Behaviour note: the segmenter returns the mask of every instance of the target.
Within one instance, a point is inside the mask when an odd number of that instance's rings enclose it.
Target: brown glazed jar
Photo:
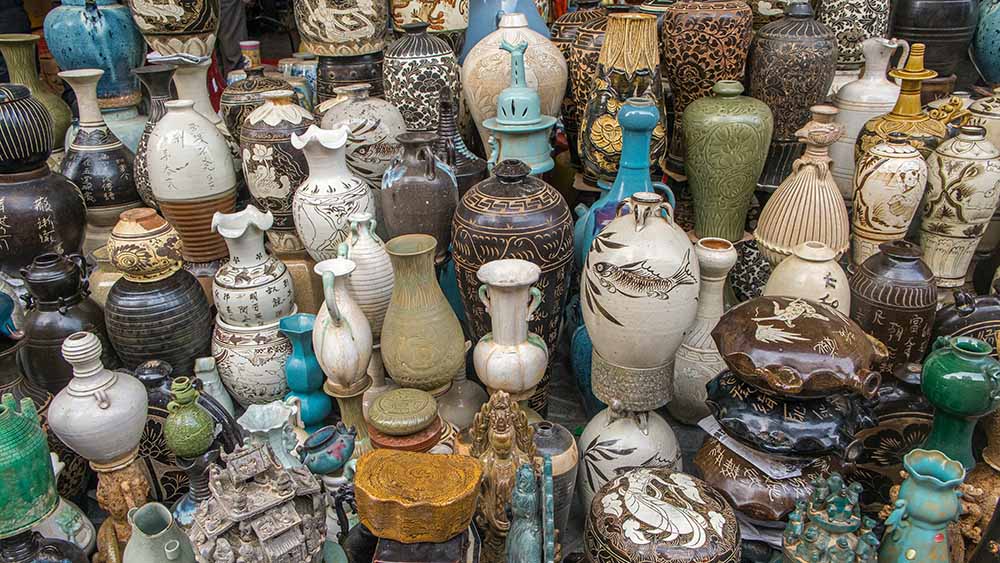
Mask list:
[[[102,361],[109,369],[115,369],[119,364],[114,349],[110,347],[103,311],[89,296],[85,260],[80,254],[62,255],[47,253],[35,258],[30,266],[20,271],[29,293],[24,330],[27,344],[22,350],[20,360],[28,378],[54,395],[64,388],[73,376],[72,367],[61,355],[62,342],[67,336],[80,331],[94,332],[101,340],[103,348]]]
[[[997,349],[1000,324],[1000,279],[994,281],[991,295],[978,295],[958,290],[953,293],[954,303],[940,309],[936,315],[932,335],[932,340],[942,336],[950,337],[957,336],[968,336],[985,341]]]
[[[864,331],[885,344],[889,356],[875,365],[884,380],[910,362],[921,363],[929,345],[937,306],[937,288],[932,271],[921,259],[921,249],[908,241],[899,240],[882,243],[879,247],[879,252],[865,260],[850,279],[851,301],[851,317]]]
[[[384,98],[384,85],[383,72],[384,54],[380,51],[373,53],[340,57],[320,56],[317,68],[317,99],[319,103],[336,97],[335,89],[344,86],[355,84],[370,84],[369,96],[377,98]]]
[[[476,185],[464,195],[455,213],[452,227],[453,255],[458,285],[473,343],[492,330],[490,317],[478,295],[480,283],[476,275],[479,268],[487,262],[500,259],[518,258],[537,264],[542,271],[539,281],[534,285],[542,291],[542,303],[529,321],[529,331],[542,337],[551,351],[556,349],[562,310],[572,268],[573,226],[569,209],[563,197],[551,186],[539,179],[529,175],[530,167],[514,159],[500,162],[494,169],[494,176]],[[547,390],[551,369],[551,355],[550,365],[530,401],[531,407],[540,413],[544,413],[547,405]]]
[[[763,27],[757,32],[751,50],[749,77],[749,95],[766,103],[774,115],[774,130],[769,154],[757,188],[772,192],[790,174],[794,160],[802,154],[804,147],[794,133],[811,119],[810,107],[824,102],[836,73],[837,47],[834,33],[826,26],[816,21],[810,4],[804,0],[788,4],[784,18]]]
[[[551,39],[566,59],[569,68],[570,78],[567,82],[567,87],[561,108],[562,119],[567,138],[572,162],[576,165],[580,164],[577,149],[577,137],[580,125],[577,112],[573,90],[573,65],[571,61],[571,51],[579,31],[583,25],[602,19],[606,20],[606,13],[599,0],[582,0],[577,2],[577,10],[563,14],[551,25]]]
[[[264,103],[263,93],[276,90],[293,90],[292,86],[286,81],[264,75],[264,67],[257,66],[246,70],[246,78],[235,82],[226,87],[221,96],[220,103],[220,109],[227,128],[233,139],[239,141],[241,137],[241,128],[248,115],[255,109]]]

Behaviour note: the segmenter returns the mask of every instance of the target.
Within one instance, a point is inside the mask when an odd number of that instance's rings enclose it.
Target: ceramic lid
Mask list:
[[[690,475],[661,468],[643,468],[630,470],[606,483],[596,494],[591,504],[584,539],[589,561],[593,563],[617,563],[624,561],[655,563],[736,563],[740,561],[739,528],[733,509],[720,493],[703,481]]]
[[[416,433],[430,426],[437,418],[437,402],[431,394],[418,389],[402,388],[392,390],[378,396],[370,405],[368,411],[368,419],[372,427],[381,432],[393,436],[404,436]]]
[[[254,67],[246,70],[246,78],[235,82],[226,87],[221,96],[222,103],[231,104],[247,103],[260,100],[263,92],[275,90],[292,90],[291,86],[284,80],[277,78],[265,76],[263,67]]]
[[[166,278],[182,268],[182,242],[177,231],[151,208],[135,208],[122,213],[109,238],[107,246],[111,262],[124,276],[127,280],[139,282],[152,282]]]

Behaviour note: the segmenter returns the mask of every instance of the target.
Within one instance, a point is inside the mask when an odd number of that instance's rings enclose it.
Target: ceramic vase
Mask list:
[[[282,333],[289,338],[293,349],[285,364],[286,381],[290,390],[285,399],[294,398],[300,402],[300,415],[307,430],[319,427],[332,411],[332,403],[329,396],[322,391],[324,375],[313,349],[313,334],[316,316],[311,314],[299,313],[281,319],[279,326]]]
[[[370,96],[375,97],[384,96],[384,87],[382,73],[382,69],[384,58],[381,51],[362,55],[342,56],[320,56],[317,69],[317,98],[320,103],[336,97],[334,90],[339,87],[361,84],[368,84],[370,88]]]
[[[359,212],[374,213],[375,208],[373,195],[368,184],[348,170],[345,149],[350,132],[344,125],[330,131],[311,125],[304,135],[291,134],[291,145],[304,153],[309,164],[309,176],[294,192],[292,203],[292,213],[297,232],[310,256],[317,261],[336,257],[339,245],[347,239],[349,234],[348,215]]]
[[[626,410],[644,411],[658,408],[669,402],[672,392],[671,380],[674,356],[686,329],[695,319],[700,282],[699,267],[691,241],[674,220],[673,208],[655,193],[641,192],[633,195],[619,210],[618,216],[595,237],[585,262],[580,284],[583,318],[594,347],[592,381],[595,395],[608,405],[617,400]],[[653,318],[672,318],[672,323],[657,323]]]
[[[134,154],[138,147],[138,143],[144,129],[147,117],[139,114],[139,101],[134,105],[117,108],[102,108],[101,113],[107,126],[116,137]],[[74,120],[67,131],[64,141],[67,144],[73,140],[79,130],[79,122]]]
[[[0,269],[6,276],[17,276],[19,269],[28,266],[36,256],[47,252],[64,253],[80,253],[84,241],[86,209],[80,190],[63,175],[51,171],[46,163],[52,148],[52,121],[45,106],[32,96],[26,87],[14,84],[0,86],[0,124],[14,138],[24,139],[23,143],[0,146],[0,195],[3,199],[5,213],[16,214],[19,220],[15,222],[6,221],[0,232],[9,242],[0,247]]]
[[[254,446],[268,446],[273,453],[274,459],[283,467],[288,469],[302,467],[301,461],[291,452],[297,445],[300,427],[299,413],[297,404],[293,401],[284,401],[276,400],[268,403],[251,405],[238,420],[239,425],[249,434],[247,441]]]
[[[240,142],[243,171],[251,195],[256,204],[274,215],[274,225],[267,231],[268,240],[276,251],[294,252],[303,249],[303,245],[296,232],[292,211],[292,202],[295,191],[309,176],[309,168],[305,155],[293,147],[290,139],[292,134],[302,135],[314,122],[312,115],[293,101],[293,92],[289,90],[275,90],[262,93],[263,103],[247,115],[240,130]]]
[[[792,249],[792,254],[778,264],[773,270],[764,288],[763,295],[772,296],[798,297],[822,303],[837,310],[846,316],[850,311],[851,294],[846,273],[836,260],[836,253],[825,244],[815,241],[808,241],[799,244]]]
[[[347,165],[352,172],[366,181],[372,189],[381,189],[383,175],[403,150],[396,137],[407,130],[403,116],[395,105],[385,100],[372,96],[370,84],[355,84],[335,88],[336,98],[323,103],[317,108],[317,115],[321,115],[320,126],[325,129],[334,129],[344,123],[350,128],[346,152]]]
[[[130,0],[129,5],[134,20],[146,41],[153,50],[163,55],[174,55],[183,54],[199,57],[211,56],[215,47],[216,35],[219,29],[220,2],[216,0],[200,0],[191,4],[184,4],[179,2],[153,3],[146,0]]]
[[[664,78],[669,81],[674,98],[674,121],[667,159],[667,171],[679,178],[685,178],[684,112],[690,103],[712,94],[714,85],[720,80],[737,81],[743,78],[752,35],[752,11],[745,2],[726,0],[683,0],[664,7],[661,27]],[[720,236],[703,233],[699,236]]]
[[[845,206],[830,172],[829,148],[843,132],[843,126],[835,121],[838,109],[822,105],[812,107],[813,118],[794,134],[807,146],[805,152],[792,166],[792,175],[785,179],[764,206],[759,217],[755,234],[759,247],[772,269],[791,254],[792,248],[804,242],[815,241],[827,245],[838,257],[848,250],[850,224]]]
[[[784,18],[763,27],[756,33],[750,58],[749,81],[750,96],[764,102],[771,110],[775,120],[773,137],[764,170],[758,182],[759,190],[774,191],[792,170],[792,163],[803,151],[796,132],[810,120],[810,107],[824,102],[834,77],[837,51],[835,35],[831,29],[814,19],[813,10],[808,2],[794,2],[787,5]]]
[[[350,216],[351,234],[346,243],[346,257],[357,266],[347,279],[347,288],[353,300],[362,311],[369,323],[375,344],[378,344],[382,329],[382,325],[390,302],[394,283],[392,264],[383,242],[374,231],[376,222],[370,213],[361,212]]]
[[[487,162],[468,149],[460,132],[457,115],[459,104],[447,96],[439,96],[439,119],[437,132],[438,136],[434,146],[434,150],[437,156],[448,164],[456,178],[460,198],[475,185],[488,177]]]
[[[331,394],[342,397],[353,397],[362,393],[372,382],[366,373],[371,359],[373,339],[371,327],[364,313],[353,299],[348,287],[348,278],[356,270],[356,263],[344,258],[336,258],[318,263],[315,272],[323,278],[325,301],[316,319],[316,327],[313,333],[313,345],[317,359],[327,378],[325,389]]]
[[[599,181],[612,182],[618,169],[622,153],[623,133],[617,118],[619,110],[630,97],[647,97],[653,100],[659,113],[659,121],[653,129],[649,153],[650,161],[656,165],[665,153],[666,135],[659,66],[659,53],[656,32],[656,18],[648,14],[609,14],[607,31],[601,48],[592,89],[583,113],[579,145],[579,150],[584,166],[585,179],[592,185]]]
[[[926,67],[938,73],[942,77],[946,77],[954,73],[959,62],[965,59],[976,28],[977,20],[978,2],[971,0],[948,2],[937,0],[903,0],[894,6],[892,17],[892,30],[893,36],[911,43],[918,42],[925,44],[928,48]]]
[[[987,83],[994,84],[1000,83],[1000,50],[996,41],[1000,35],[1000,3],[989,0],[979,2],[977,27],[970,51],[973,60],[977,69]]]
[[[715,83],[710,95],[693,100],[684,112],[683,125],[685,152],[684,165],[694,203],[695,233],[701,237],[716,237],[735,242],[743,238],[747,215],[756,183],[763,169],[774,125],[774,119],[767,105],[753,98],[742,96],[743,86],[738,80],[722,80]]]
[[[4,539],[26,530],[44,519],[57,508],[60,498],[57,490],[42,420],[32,399],[26,397],[17,402],[12,394],[6,392],[2,398],[0,414],[0,450],[3,454],[0,472],[5,478],[7,484],[2,496],[6,509],[0,521],[0,534]]]
[[[231,213],[235,207],[237,184],[226,140],[214,125],[195,110],[195,102],[189,99],[165,102],[166,113],[150,134],[148,143],[149,153],[155,157],[148,160],[149,179],[154,195],[166,219],[176,228],[183,242],[183,255],[185,260],[193,262],[207,262],[227,256],[226,245],[222,237],[211,230],[211,223],[214,212]]]
[[[167,447],[177,456],[184,458],[193,458],[206,452],[214,440],[215,422],[207,411],[197,403],[200,393],[195,387],[191,379],[187,377],[178,377],[173,380],[171,386],[172,401],[167,405],[169,413],[164,424],[163,430]]]
[[[220,111],[229,132],[234,139],[241,141],[241,130],[249,114],[264,104],[263,93],[274,91],[291,91],[292,87],[289,83],[279,78],[265,76],[263,67],[260,66],[246,69],[246,77],[227,86],[223,92],[219,101]],[[306,110],[300,113],[309,114]]]
[[[566,529],[569,519],[577,480],[580,457],[575,438],[564,426],[546,421],[532,423],[534,432],[533,440],[536,447],[537,459],[547,457],[551,459],[553,487],[553,518],[556,529]]]
[[[833,97],[834,104],[839,110],[837,121],[844,126],[844,134],[829,148],[832,161],[832,173],[844,199],[849,201],[853,196],[854,186],[853,181],[856,165],[854,148],[860,131],[867,121],[891,111],[899,96],[900,86],[885,78],[890,60],[899,47],[903,48],[899,66],[906,62],[909,52],[909,45],[902,41],[871,36],[862,43],[864,58],[864,70],[860,78],[842,86]]]
[[[890,133],[888,141],[877,145],[868,150],[858,164],[854,179],[852,225],[852,263],[860,264],[877,252],[880,243],[903,239],[922,199],[927,182],[927,164],[917,150],[908,143],[906,134]]]
[[[149,503],[141,507],[129,509],[128,520],[132,528],[132,535],[122,556],[122,563],[144,563],[148,561],[164,560],[181,563],[192,563],[196,561],[191,542],[174,520],[169,509],[158,503]]]
[[[995,89],[992,96],[981,98],[973,102],[968,108],[970,114],[965,124],[970,125],[976,125],[984,127],[987,133],[987,139],[995,146],[1000,146],[1000,98],[998,98],[1000,91]]]
[[[527,41],[528,47],[525,53],[525,79],[528,86],[537,90],[541,100],[541,114],[549,116],[558,116],[568,74],[566,62],[559,50],[548,38],[548,34],[542,35],[529,27],[529,20],[523,12],[504,12],[499,18],[496,29],[474,44],[463,59],[460,80],[468,109],[477,128],[484,148],[488,146],[489,132],[482,124],[487,118],[496,117],[496,101],[501,91],[509,85],[510,69],[509,54],[499,48],[502,40],[514,46]]]
[[[574,141],[566,140],[571,143],[571,156],[576,159],[575,166],[578,170],[582,167],[582,158],[579,153],[580,141],[579,135],[594,83],[593,78],[596,73],[597,63],[607,30],[608,14],[629,12],[629,6],[612,5],[604,8],[598,16],[580,26],[568,50],[569,54],[565,56],[567,62],[569,77],[568,81],[572,107],[571,123],[575,121],[575,132]]]
[[[279,331],[279,320],[251,327],[231,325],[220,318],[216,319],[211,341],[212,354],[215,358],[220,377],[233,398],[245,408],[253,404],[263,404],[284,398],[288,391],[284,370],[286,361],[293,348],[288,338]]]
[[[41,38],[33,34],[0,34],[0,50],[8,69],[10,83],[23,85],[37,101],[41,103],[48,112],[51,122],[53,149],[60,151],[64,148],[64,138],[73,116],[69,107],[64,100],[43,83],[36,69],[36,45]]]
[[[457,101],[460,95],[458,63],[454,52],[447,42],[427,32],[430,23],[416,22],[403,25],[404,34],[386,48],[383,69],[386,100],[398,108],[402,114],[408,131],[437,131],[439,118],[438,111],[439,97],[443,92]]]
[[[403,387],[411,387],[439,394],[447,390],[454,375],[465,362],[465,341],[461,326],[438,284],[434,272],[434,251],[437,243],[431,235],[412,234],[395,237],[385,245],[392,262],[395,279],[392,296],[383,324],[381,340],[383,361],[390,376]]]
[[[583,0],[576,3],[577,9],[573,11],[569,11],[558,17],[551,27],[552,42],[558,47],[567,63],[569,76],[566,92],[563,98],[560,112],[567,137],[572,162],[575,167],[579,166],[579,156],[577,152],[577,143],[580,124],[578,115],[579,111],[575,102],[577,97],[573,89],[575,84],[580,82],[575,77],[576,73],[571,58],[572,46],[581,28],[585,24],[601,19],[606,20],[606,14],[599,1],[595,0]]]
[[[460,0],[452,4],[429,3],[423,0],[400,0],[391,6],[392,27],[397,34],[406,30],[406,25],[425,22],[429,24],[428,33],[445,41],[453,51],[456,56],[461,52],[464,45],[466,30],[469,24],[469,0]]]
[[[137,190],[144,204],[149,207],[156,208],[157,204],[149,181],[148,164],[148,141],[153,128],[166,113],[165,102],[172,99],[170,86],[176,66],[168,65],[148,65],[131,70],[149,93],[149,115],[140,138],[135,155],[135,181]]]
[[[534,0],[516,0],[512,3],[504,4],[499,0],[470,0],[470,7],[469,26],[467,30],[464,44],[460,52],[459,61],[462,65],[471,54],[473,48],[486,39],[500,27],[500,20],[504,15],[513,13],[522,14],[526,21],[526,26],[544,37],[548,37],[548,30],[547,23],[541,16]]]
[[[817,4],[816,19],[834,32],[837,42],[837,70],[855,70],[861,68],[866,62],[863,46],[864,42],[872,38],[888,38],[890,18],[890,0],[863,1],[855,0],[829,0]],[[899,36],[898,29],[894,35]]]
[[[435,133],[407,132],[396,137],[403,147],[402,156],[385,172],[379,197],[382,226],[388,237],[392,238],[407,234],[425,234],[433,236],[437,243],[435,255],[436,264],[444,260],[451,242],[451,223],[458,201],[457,180],[448,166],[434,155],[432,147],[437,138]]]
[[[705,384],[725,369],[725,365],[711,336],[712,331],[725,311],[724,288],[728,273],[736,262],[738,254],[732,243],[721,238],[700,238],[694,248],[699,265],[700,281],[697,310],[694,322],[687,328],[676,354],[673,369],[673,397],[667,406],[672,417],[686,424],[695,424],[710,413],[705,403],[706,395]]]
[[[264,233],[272,227],[274,219],[270,212],[263,213],[252,205],[239,212],[231,214],[215,213],[212,222],[212,229],[224,238],[229,249],[230,260],[221,266],[214,276],[213,285],[214,302],[221,319],[232,325],[253,327],[272,323],[295,312],[294,294],[291,277],[284,263],[267,252],[264,243]]]
[[[109,292],[115,281],[122,277],[122,273],[118,271],[111,263],[109,254],[106,246],[97,249],[88,257],[88,261],[95,264],[93,271],[89,274],[88,279],[89,289],[91,293],[90,297],[103,309]]]
[[[323,57],[343,57],[364,55],[383,51],[385,44],[385,37],[388,33],[388,4],[379,2],[369,2],[361,0],[339,6],[333,7],[317,0],[296,0],[294,4],[295,23],[302,39],[299,49]]]

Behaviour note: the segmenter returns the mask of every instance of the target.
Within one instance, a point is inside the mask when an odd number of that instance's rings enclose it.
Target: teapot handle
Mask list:
[[[335,276],[332,272],[327,271],[322,274],[323,288],[323,292],[327,310],[338,327],[342,322],[342,317],[336,303],[334,290]]]
[[[423,156],[425,163],[425,176],[427,180],[432,181],[436,180],[436,160],[430,147],[425,145],[419,148],[418,154]]]

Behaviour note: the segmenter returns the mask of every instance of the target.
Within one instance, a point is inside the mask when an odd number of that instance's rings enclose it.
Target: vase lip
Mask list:
[[[25,42],[30,42],[34,43],[40,40],[42,38],[37,35],[29,33],[7,33],[3,34],[0,34],[0,43],[9,43],[11,44]]]
[[[712,87],[713,93],[723,97],[735,97],[743,94],[744,88],[741,82],[736,80],[719,80],[714,83]]]
[[[273,102],[275,100],[285,99],[290,100],[295,94],[294,90],[286,89],[277,89],[263,92],[261,95],[264,100]]]
[[[890,257],[905,261],[916,261],[922,257],[922,251],[920,247],[914,243],[904,240],[882,242],[878,247],[880,252]]]
[[[436,132],[426,131],[407,131],[396,136],[396,140],[401,144],[408,146],[419,146],[432,144],[437,140],[438,136]]]
[[[293,132],[290,137],[290,141],[293,147],[298,150],[302,150],[314,140],[325,148],[333,150],[339,149],[345,146],[349,137],[350,129],[346,123],[342,123],[333,129],[324,129],[314,124],[310,125],[304,134],[300,135]]]
[[[656,205],[664,202],[663,198],[660,194],[653,192],[636,192],[630,196],[631,202],[637,204]]]
[[[233,213],[223,213],[218,211],[213,214],[211,225],[211,231],[217,233],[226,239],[235,239],[244,235],[251,226],[255,226],[262,231],[267,231],[273,226],[274,218],[271,211],[263,212],[251,204],[241,211]]]
[[[188,99],[179,99],[166,101],[164,103],[165,108],[169,111],[182,111],[192,110],[195,104],[194,100]]]
[[[430,253],[435,251],[437,244],[436,238],[431,235],[417,233],[397,236],[389,240],[385,245],[386,250],[389,255],[398,257],[415,256]]]
[[[344,94],[350,97],[358,99],[369,97],[371,87],[370,83],[365,82],[363,83],[357,83],[335,87],[332,92],[336,95]]]
[[[973,337],[963,336],[956,336],[948,339],[949,347],[959,355],[971,357],[988,357],[994,349],[984,341]]]
[[[357,223],[367,223],[372,220],[373,216],[371,212],[365,211],[359,211],[351,213],[347,216],[348,220],[350,224]]]
[[[340,277],[349,275],[354,272],[357,266],[355,262],[349,259],[340,257],[320,261],[314,267],[314,272],[322,277],[327,272],[331,273],[336,277]]]
[[[541,274],[541,268],[532,262],[520,259],[501,259],[488,262],[478,269],[477,274],[479,281],[492,287],[511,288],[530,286],[537,282]]]
[[[938,450],[926,450],[919,448],[915,448],[905,455],[903,459],[903,465],[910,477],[918,481],[926,482],[941,488],[955,487],[963,482],[966,472],[964,466],[958,461],[952,459]]]
[[[429,28],[429,23],[422,21],[413,21],[415,22],[408,23],[401,26],[404,32],[411,35],[415,35],[423,33]]]
[[[167,532],[169,532],[174,523],[173,515],[170,510],[162,504],[154,501],[155,502],[149,502],[142,506],[133,508],[128,511],[127,518],[132,527],[148,538],[155,538]],[[162,523],[163,527],[155,532],[150,533],[134,522],[134,517],[140,513],[152,512],[165,519]]]
[[[822,242],[818,241],[807,241],[797,245],[793,248],[792,252],[796,257],[809,262],[827,262],[835,259],[836,253],[829,246]]]
[[[976,125],[964,125],[960,127],[959,134],[959,139],[979,141],[986,139],[986,130],[984,127]]]
[[[238,424],[249,432],[265,432],[281,427],[288,421],[295,410],[282,400],[277,400],[264,404],[251,404],[237,420]]]
[[[297,59],[310,61],[311,60],[316,60],[318,56],[313,53],[303,52],[299,52],[297,53],[293,53],[292,57]]]
[[[68,82],[72,80],[76,80],[81,83],[94,82],[98,81],[105,73],[103,69],[86,68],[82,69],[64,70],[58,73],[58,76]]]
[[[518,12],[512,12],[508,13],[503,13],[501,16],[497,26],[498,28],[519,28],[528,26],[528,21],[525,14]]]
[[[726,239],[715,237],[702,237],[696,242],[696,246],[715,252],[728,252],[735,248],[732,242]]]
[[[169,73],[174,71],[178,68],[177,65],[163,63],[165,64],[149,64],[131,69],[131,73],[138,75]]]
[[[521,160],[513,159],[506,159],[495,165],[493,173],[501,184],[515,184],[520,182],[530,174],[531,170],[530,166]]]
[[[295,314],[286,316],[281,318],[279,322],[279,329],[286,334],[303,334],[313,331],[316,315],[309,313],[297,313]]]

